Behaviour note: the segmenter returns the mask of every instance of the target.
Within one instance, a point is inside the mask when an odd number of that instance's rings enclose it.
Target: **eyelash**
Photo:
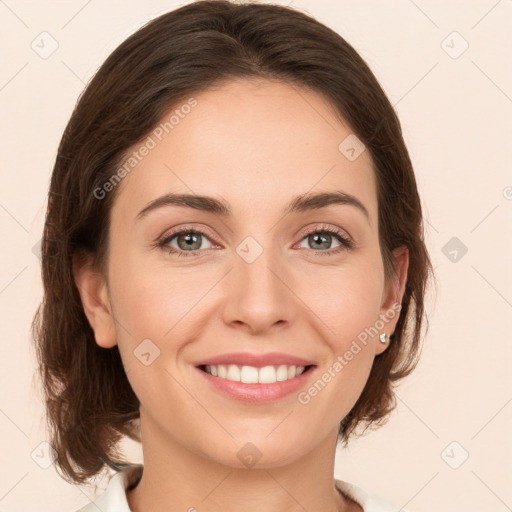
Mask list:
[[[341,245],[334,249],[319,251],[311,250],[315,253],[319,253],[318,256],[327,256],[336,254],[344,250],[352,251],[355,245],[349,238],[342,235],[340,230],[331,226],[322,225],[309,229],[303,236],[300,241],[301,243],[308,235],[319,233],[319,234],[328,233],[334,235]],[[167,245],[172,239],[181,234],[192,234],[204,236],[209,239],[213,237],[204,231],[186,227],[163,236],[164,237],[157,241],[156,246],[161,248],[167,250],[169,254],[175,254],[179,257],[196,257],[201,255],[199,253],[209,249],[189,251],[177,250],[178,249],[168,247]]]

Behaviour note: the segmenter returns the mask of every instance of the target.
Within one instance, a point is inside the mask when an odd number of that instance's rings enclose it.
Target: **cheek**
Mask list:
[[[344,266],[337,270],[326,274],[317,279],[313,277],[308,278],[301,296],[307,297],[308,306],[322,319],[326,339],[330,340],[332,346],[344,351],[347,344],[361,333],[373,326],[378,319],[383,293],[383,274],[378,263],[364,265],[364,260],[353,264]]]
[[[322,287],[310,287],[313,291],[309,298],[309,305],[321,319],[316,328],[321,329],[323,338],[329,346],[330,360],[326,362],[327,374],[322,378],[324,382],[336,382],[332,388],[343,388],[346,397],[354,397],[354,403],[365,384],[372,366],[375,354],[373,347],[378,340],[379,330],[376,325],[380,326],[379,315],[384,282],[383,273],[378,262],[370,262],[366,265],[360,263],[356,266],[348,266],[331,275],[323,281],[327,284]]]
[[[321,331],[323,340],[328,350],[320,372],[310,386],[299,393],[298,400],[307,410],[312,422],[316,424],[315,418],[323,418],[329,424],[335,424],[348,414],[359,398],[369,377],[375,355],[374,346],[378,336],[374,326],[378,318],[381,293],[378,276],[367,272],[365,278],[352,274],[330,281],[329,287],[324,287],[323,293],[315,294],[311,299],[311,308],[320,313],[321,321],[316,323],[316,329]],[[319,429],[324,427],[317,425]]]
[[[174,381],[171,376],[187,367],[191,359],[187,352],[188,347],[204,335],[205,320],[212,311],[211,297],[208,293],[220,279],[216,272],[206,270],[200,271],[192,266],[171,269],[169,265],[161,262],[151,265],[141,257],[126,255],[123,263],[111,272],[112,301],[115,307],[117,341],[126,373],[131,385],[141,402],[148,404],[157,404],[162,394],[163,387],[168,388],[168,394],[180,392],[179,386],[173,386]],[[175,400],[178,404],[185,396]]]
[[[164,260],[154,264],[152,260],[142,255],[124,255],[123,263],[112,270],[111,275],[112,300],[115,306],[115,313],[122,324],[131,335],[131,344],[136,343],[145,338],[163,341],[188,322],[189,314],[214,282],[213,278],[209,279],[205,273],[189,268],[176,268],[171,270]],[[118,333],[123,337],[123,329]]]

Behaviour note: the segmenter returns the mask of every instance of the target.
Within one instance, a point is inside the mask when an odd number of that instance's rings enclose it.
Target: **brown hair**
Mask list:
[[[187,97],[227,80],[252,77],[278,80],[322,94],[334,107],[341,120],[347,123],[371,153],[377,183],[379,238],[386,278],[394,273],[392,250],[404,244],[409,250],[409,271],[399,319],[389,348],[376,357],[368,381],[358,401],[339,425],[339,439],[346,443],[358,424],[379,424],[396,407],[392,383],[408,375],[418,362],[426,286],[432,267],[423,239],[422,211],[412,166],[402,135],[399,120],[380,85],[362,58],[340,35],[302,12],[277,5],[232,3],[224,0],[202,1],[189,4],[152,20],[124,41],[105,61],[79,98],[61,140],[50,183],[47,214],[41,246],[44,295],[32,325],[56,464],[66,480],[82,483],[108,466],[118,469],[124,465],[117,445],[124,435],[140,441],[130,422],[139,417],[139,402],[126,377],[117,345],[109,350],[97,346],[72,275],[72,257],[80,250],[92,255],[98,270],[105,270],[110,213],[116,194],[116,188],[99,200],[94,194],[118,169],[127,151],[155,127],[164,113]]]

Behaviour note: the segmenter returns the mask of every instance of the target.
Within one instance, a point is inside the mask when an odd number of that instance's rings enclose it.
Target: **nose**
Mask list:
[[[234,263],[234,267],[225,281],[225,300],[223,310],[223,317],[226,324],[246,331],[254,335],[261,334],[273,329],[282,328],[286,325],[292,323],[298,310],[297,305],[298,298],[294,293],[289,270],[287,271],[285,263],[272,256],[270,251],[263,251],[254,261],[250,262],[242,257],[237,256]]]

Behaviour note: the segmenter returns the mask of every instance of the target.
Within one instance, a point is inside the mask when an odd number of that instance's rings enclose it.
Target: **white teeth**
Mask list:
[[[258,383],[258,369],[254,367],[248,366],[242,366],[240,374],[240,381],[244,383]]]
[[[259,372],[258,382],[261,383],[275,383],[276,381],[276,372],[274,367],[272,366],[266,366],[261,368],[260,368],[258,374]]]
[[[276,375],[277,382],[278,381],[283,381],[288,379],[288,369],[286,365],[280,365],[277,370]],[[295,368],[294,366],[291,366],[290,369]]]
[[[305,367],[292,365],[267,366],[260,368],[249,366],[240,366],[231,364],[229,365],[206,365],[206,372],[214,376],[237,382],[241,382],[250,384],[257,383],[265,383],[265,384],[288,380],[300,375],[304,372]]]
[[[226,378],[227,374],[227,371],[226,366],[222,365],[218,365],[217,367],[218,377],[222,378]]]
[[[241,378],[241,373],[239,367],[235,365],[229,365],[227,371],[226,379],[229,380],[236,381],[240,382]]]

